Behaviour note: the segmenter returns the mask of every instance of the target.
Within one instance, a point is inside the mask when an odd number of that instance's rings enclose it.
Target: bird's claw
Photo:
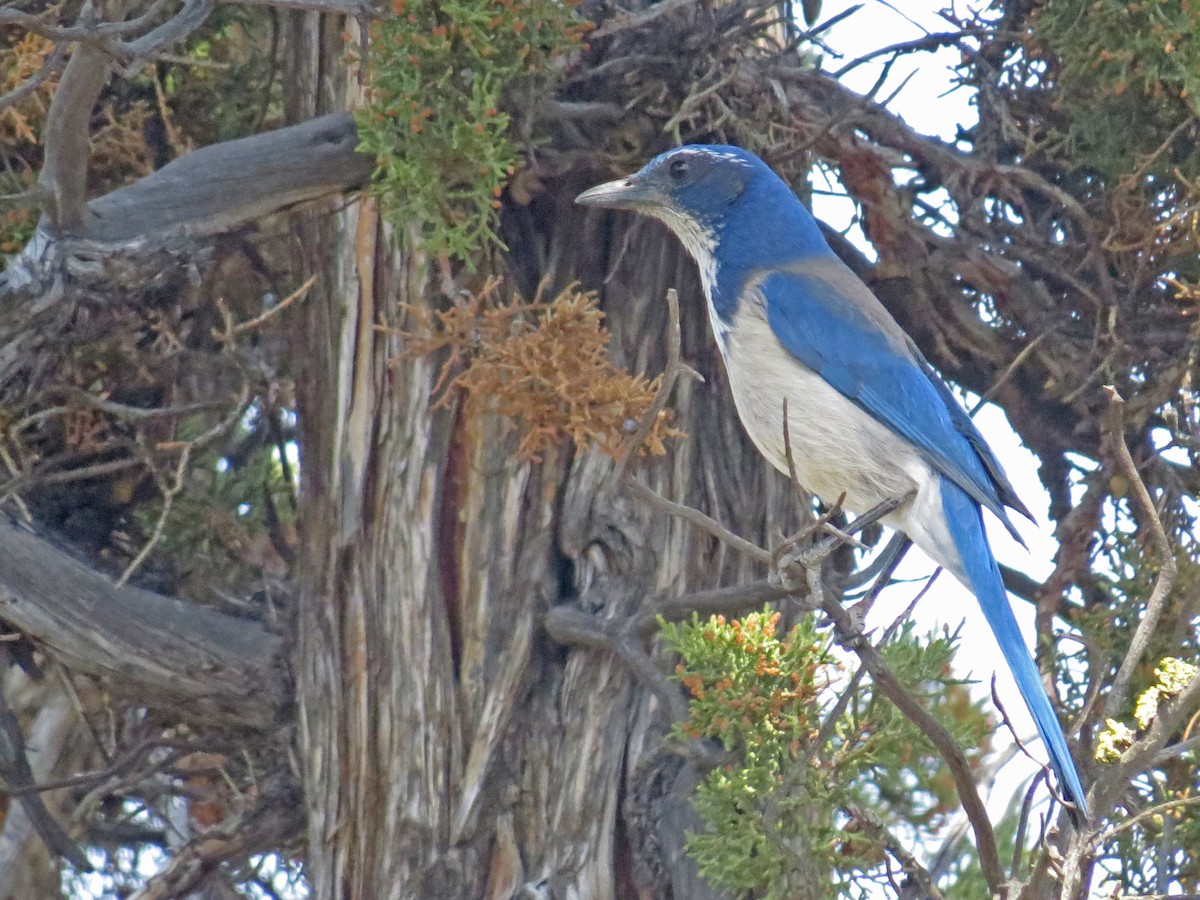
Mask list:
[[[867,615],[871,609],[872,603],[864,599],[846,607],[845,610],[849,618],[849,627],[853,634],[861,636],[865,629]]]
[[[807,586],[807,552],[800,550],[793,542],[787,542],[775,551],[768,575],[768,582],[772,587],[786,591],[791,594],[801,593]]]

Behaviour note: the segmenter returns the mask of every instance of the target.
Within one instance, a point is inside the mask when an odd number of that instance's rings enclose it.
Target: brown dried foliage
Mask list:
[[[10,147],[25,144],[36,144],[43,120],[48,108],[55,81],[51,79],[29,95],[20,103],[0,109],[0,143]],[[49,39],[26,33],[10,43],[6,41],[0,42],[0,94],[13,90],[40,70],[54,45]]]
[[[407,334],[413,341],[406,354],[421,355],[448,348],[448,354],[440,370],[435,392],[441,394],[436,405],[445,407],[460,390],[465,396],[468,414],[495,413],[517,420],[522,432],[517,455],[535,461],[566,438],[580,445],[591,443],[613,456],[622,452],[623,443],[633,434],[650,407],[662,377],[651,379],[622,371],[610,361],[607,348],[610,337],[594,292],[582,292],[573,284],[548,301],[540,293],[532,300],[501,300],[498,280],[493,280],[477,293],[443,312],[409,307],[423,326],[423,334]],[[670,411],[662,412],[651,429],[639,452],[662,456],[666,439],[683,435],[670,425]]]

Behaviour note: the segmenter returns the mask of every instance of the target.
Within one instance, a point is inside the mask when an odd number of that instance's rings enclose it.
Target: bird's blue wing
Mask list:
[[[1003,506],[1025,511],[981,435],[949,391],[870,292],[847,268],[825,264],[815,272],[791,271],[771,273],[760,284],[770,326],[785,348],[842,394],[917,447],[929,462],[979,503],[993,512],[1020,541]]]

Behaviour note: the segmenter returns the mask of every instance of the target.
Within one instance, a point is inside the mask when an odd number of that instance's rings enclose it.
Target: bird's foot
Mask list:
[[[791,594],[805,593],[808,586],[808,571],[805,565],[807,555],[806,550],[799,548],[794,540],[790,539],[777,547],[773,552],[767,581],[772,587],[786,591]]]
[[[854,635],[861,637],[865,631],[866,619],[873,604],[873,598],[867,598],[845,607],[846,612],[849,619],[848,630]]]

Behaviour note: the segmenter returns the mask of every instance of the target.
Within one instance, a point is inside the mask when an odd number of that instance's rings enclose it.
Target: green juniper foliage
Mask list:
[[[926,737],[867,683],[857,691],[836,721],[827,722],[837,695],[848,682],[826,636],[818,632],[812,616],[804,619],[785,635],[776,635],[779,614],[766,609],[738,621],[719,617],[676,624],[660,622],[660,632],[668,647],[681,657],[675,676],[690,692],[689,722],[676,724],[676,737],[714,739],[730,754],[730,762],[709,772],[697,790],[694,807],[709,827],[689,836],[688,851],[709,883],[738,895],[768,898],[865,896],[880,875],[885,849],[861,817],[866,809],[882,825],[905,823],[919,838],[933,835],[957,805],[952,782]],[[919,637],[906,625],[881,651],[889,666],[953,733],[975,761],[985,752],[990,725],[963,685],[948,674],[957,635]]]
[[[504,185],[518,163],[518,147],[512,134],[511,99],[518,87],[536,94],[537,85],[549,83],[567,51],[578,44],[588,25],[572,14],[577,3],[554,0],[392,0],[392,15],[372,24],[366,66],[371,101],[357,116],[362,149],[377,156],[376,186],[388,220],[403,227],[419,226],[425,247],[432,253],[449,255],[469,263],[470,257],[496,243],[495,214]]]
[[[1061,106],[1070,118],[1068,156],[1078,163],[1085,163],[1114,178],[1138,169],[1166,141],[1169,151],[1154,158],[1146,174],[1167,176],[1177,167],[1186,178],[1200,176],[1200,153],[1194,140],[1174,131],[1200,115],[1200,5],[1180,0],[1048,0],[1031,15],[1035,54],[1038,43],[1058,58],[1057,83]]]

